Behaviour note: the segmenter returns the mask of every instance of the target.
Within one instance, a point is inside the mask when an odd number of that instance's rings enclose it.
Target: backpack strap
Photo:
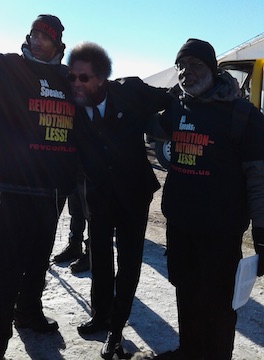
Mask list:
[[[232,117],[231,132],[233,141],[238,151],[241,140],[245,132],[249,119],[249,115],[251,110],[254,106],[252,103],[244,99],[239,99],[235,101],[235,102],[232,113]]]

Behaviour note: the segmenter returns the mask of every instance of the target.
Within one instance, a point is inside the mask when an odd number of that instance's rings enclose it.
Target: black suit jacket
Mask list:
[[[171,97],[167,93],[167,89],[150,87],[138,78],[126,78],[108,82],[107,98],[105,115],[100,125],[94,126],[86,112],[85,108],[80,108],[77,113],[74,129],[76,144],[87,176],[89,180],[88,189],[88,203],[93,212],[105,211],[105,207],[110,208],[113,203],[132,210],[142,202],[150,201],[153,194],[160,186],[155,176],[147,157],[144,138],[144,134],[148,118],[153,114],[167,107],[171,101]]]

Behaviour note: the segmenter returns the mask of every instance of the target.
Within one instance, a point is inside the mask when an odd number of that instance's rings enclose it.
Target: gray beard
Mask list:
[[[93,106],[93,101],[92,99],[88,94],[87,92],[85,95],[85,98],[81,99],[77,98],[74,98],[76,103],[80,106]]]
[[[213,85],[213,77],[211,73],[209,72],[206,77],[205,77],[197,82],[193,85],[189,87],[188,86],[186,87],[179,83],[180,88],[184,91],[183,92],[194,97],[198,97],[210,89]]]

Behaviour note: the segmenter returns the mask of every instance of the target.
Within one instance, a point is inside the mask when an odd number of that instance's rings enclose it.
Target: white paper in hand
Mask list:
[[[254,255],[249,257],[241,259],[238,265],[237,271],[236,273],[234,293],[232,304],[232,308],[235,310],[244,305],[248,301],[253,287],[257,277],[258,255]]]

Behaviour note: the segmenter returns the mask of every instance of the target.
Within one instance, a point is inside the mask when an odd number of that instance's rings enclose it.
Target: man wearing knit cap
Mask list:
[[[37,31],[41,32],[46,35],[52,40],[56,47],[59,47],[61,44],[62,32],[64,28],[60,21],[56,16],[48,15],[39,15],[37,19],[33,22],[32,27],[31,33],[32,35],[32,31]]]
[[[44,62],[52,60],[52,62],[57,62],[63,57],[63,53],[65,46],[61,41],[64,28],[60,21],[56,16],[50,15],[39,15],[37,19],[32,23],[32,27],[30,33],[27,37],[27,44],[22,45],[24,54],[26,47],[28,50],[35,59],[39,61],[44,61]],[[49,41],[45,42],[45,39]],[[29,56],[27,51],[27,56]]]
[[[0,190],[1,194],[0,215],[0,283],[1,287],[0,306],[0,359],[2,359],[7,348],[8,342],[12,335],[12,322],[14,318],[16,328],[29,328],[42,333],[54,332],[59,328],[57,322],[43,314],[41,298],[45,282],[45,277],[49,264],[49,259],[55,237],[57,222],[66,198],[72,191],[75,186],[76,162],[76,151],[72,137],[73,121],[75,110],[66,76],[68,71],[66,66],[60,65],[65,46],[61,41],[64,28],[59,19],[52,15],[40,15],[33,23],[30,33],[22,47],[23,55],[13,54],[0,54],[0,132],[1,136],[0,147]]]
[[[163,193],[162,210],[167,220],[167,255],[169,280],[176,288],[179,329],[179,348],[156,356],[157,360],[231,360],[233,348],[237,315],[232,305],[236,269],[242,253],[241,246],[243,233],[247,230],[251,219],[253,230],[253,238],[256,251],[259,255],[258,276],[264,275],[264,158],[264,115],[250,103],[243,99],[239,99],[239,90],[230,75],[218,69],[214,49],[209,43],[198,39],[189,39],[182,47],[176,57],[175,67],[177,71],[181,93],[177,95],[169,108],[159,117],[151,135],[157,137],[163,131],[171,141],[171,161]],[[246,123],[235,117],[238,107],[248,114]],[[239,128],[240,137],[236,139],[234,129]]]

